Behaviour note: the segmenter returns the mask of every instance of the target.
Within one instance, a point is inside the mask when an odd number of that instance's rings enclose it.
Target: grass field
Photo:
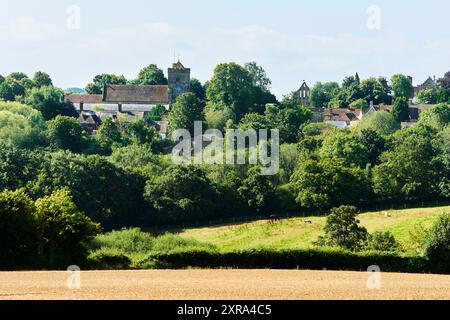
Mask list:
[[[185,238],[192,238],[202,242],[213,244],[222,250],[229,250],[246,249],[258,247],[263,247],[281,249],[299,249],[312,247],[314,242],[321,233],[326,220],[325,216],[287,219],[271,224],[267,220],[231,225],[216,226],[203,228],[182,230],[179,235]],[[367,228],[369,232],[380,231],[391,231],[407,253],[415,253],[420,247],[419,241],[424,230],[430,227],[439,215],[446,211],[450,210],[450,206],[442,207],[381,211],[364,213],[359,216],[361,224]],[[389,216],[384,215],[388,212]],[[304,223],[310,221],[313,223]]]
[[[154,270],[150,271],[81,271],[80,289],[71,290],[67,288],[68,273],[64,272],[0,272],[0,299],[47,300],[61,299],[78,300],[130,299],[161,300],[289,300],[306,299],[311,300],[326,299],[338,300],[347,299],[367,300],[378,299],[450,299],[450,276],[433,275],[381,273],[381,289],[369,290],[367,285],[370,274],[363,272],[301,271],[267,270],[185,270],[179,271]]]

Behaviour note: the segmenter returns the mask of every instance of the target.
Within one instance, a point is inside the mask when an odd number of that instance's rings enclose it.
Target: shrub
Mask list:
[[[447,212],[440,216],[429,232],[425,242],[424,250],[429,262],[432,269],[437,272],[448,273],[450,272],[450,213]]]
[[[366,248],[368,250],[380,251],[389,252],[395,252],[400,250],[400,246],[391,232],[387,231],[386,232],[382,232],[378,231],[369,236]]]
[[[107,249],[101,249],[90,254],[87,259],[87,265],[90,269],[105,270],[115,270],[126,269],[130,268],[131,264],[130,258],[123,254],[115,250]]]
[[[149,265],[158,266],[171,269],[182,269],[191,267],[198,268],[230,268],[253,269],[278,269],[343,270],[366,271],[369,265],[378,265],[384,272],[422,272],[426,270],[423,259],[418,257],[403,257],[393,253],[369,252],[356,253],[338,248],[323,248],[325,249],[290,250],[254,249],[250,250],[223,252],[202,249],[186,250],[179,250],[166,253],[152,253],[146,259]]]

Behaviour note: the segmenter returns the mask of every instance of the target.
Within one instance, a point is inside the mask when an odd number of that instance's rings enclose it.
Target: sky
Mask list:
[[[254,60],[265,69],[272,82],[272,91],[279,98],[300,87],[304,79],[311,87],[315,82],[340,81],[347,76],[359,73],[361,78],[384,76],[389,78],[398,72],[412,76],[415,84],[422,83],[429,76],[441,77],[450,67],[450,34],[448,30],[448,15],[450,2],[446,0],[341,0],[316,0],[312,1],[294,0],[173,0],[169,1],[137,0],[42,0],[38,1],[20,0],[0,0],[0,74],[6,75],[14,71],[23,71],[31,76],[39,69],[50,74],[55,85],[62,88],[83,87],[97,74],[104,73],[122,74],[133,80],[141,68],[150,64],[157,64],[167,75],[167,69],[178,57],[185,66],[191,68],[192,76],[204,82],[210,79],[217,64],[225,62],[245,63]]]

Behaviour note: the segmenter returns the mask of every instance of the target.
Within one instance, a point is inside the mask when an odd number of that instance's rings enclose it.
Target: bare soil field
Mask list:
[[[334,300],[361,299],[450,299],[450,276],[383,273],[381,275],[381,289],[371,290],[367,288],[368,273],[319,271],[234,270],[187,270],[183,271],[81,271],[80,289],[68,289],[67,282],[69,275],[65,272],[0,272],[0,300],[10,299],[43,300],[63,299],[76,300],[131,299],[144,300],[213,300],[217,299],[234,300],[254,299],[259,300],[309,300],[330,299]]]

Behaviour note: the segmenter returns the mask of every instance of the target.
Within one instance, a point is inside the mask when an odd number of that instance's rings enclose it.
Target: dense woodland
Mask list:
[[[82,254],[86,243],[102,230],[106,231],[131,226],[144,227],[204,221],[234,217],[309,212],[320,215],[340,205],[351,205],[359,208],[447,200],[450,196],[450,72],[443,77],[436,88],[419,93],[418,100],[437,105],[421,115],[418,125],[400,130],[400,123],[407,118],[407,101],[412,95],[412,85],[406,76],[396,75],[389,82],[384,78],[359,79],[359,75],[347,77],[341,85],[336,83],[317,84],[312,88],[309,107],[299,105],[296,91],[287,95],[279,102],[270,91],[270,80],[262,68],[253,62],[243,66],[233,63],[217,65],[211,80],[203,84],[194,79],[191,84],[192,92],[181,95],[168,113],[162,106],[154,108],[145,120],[129,121],[125,118],[104,121],[96,134],[89,137],[82,129],[73,106],[63,103],[63,91],[55,87],[47,74],[38,71],[32,79],[20,72],[0,78],[0,241],[2,245],[0,263],[3,267],[33,264],[59,266]],[[202,165],[192,166],[175,166],[166,151],[170,150],[171,142],[162,140],[146,120],[167,119],[171,130],[178,128],[192,129],[194,121],[204,120],[205,128],[279,129],[282,143],[279,174],[273,176],[262,176],[257,166]],[[351,129],[337,129],[327,124],[311,122],[313,108],[338,107],[368,108],[370,101],[395,105],[393,112],[378,111],[363,119],[359,125]],[[167,82],[162,71],[152,64],[141,71],[136,79],[128,80],[122,76],[105,74],[97,76],[85,90],[90,93],[101,93],[104,83],[163,84]]]

